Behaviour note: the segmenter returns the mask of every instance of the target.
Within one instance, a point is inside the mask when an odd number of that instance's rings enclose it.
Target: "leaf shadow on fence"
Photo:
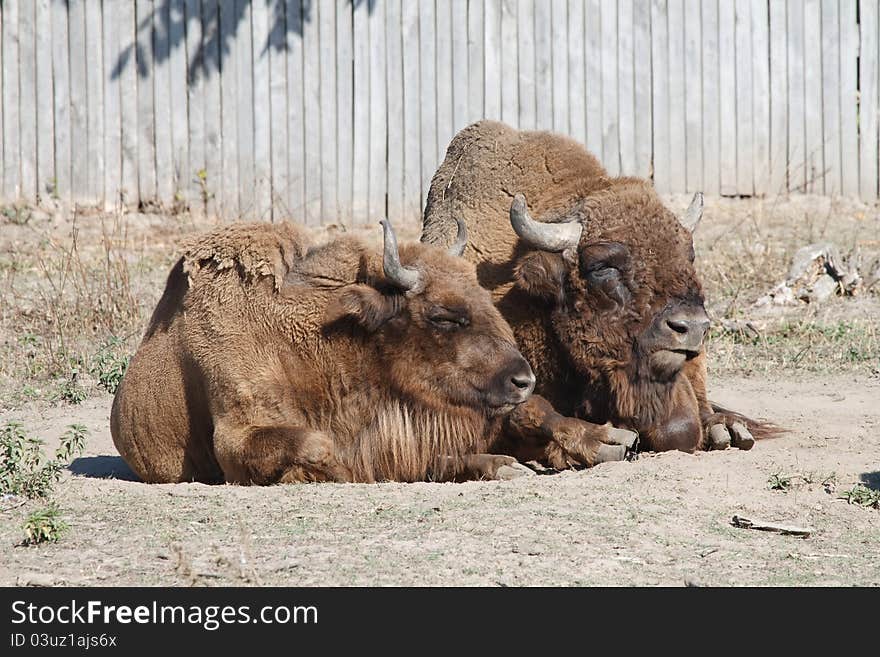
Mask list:
[[[156,0],[156,5],[147,17],[142,19],[136,26],[136,40],[122,50],[111,72],[111,77],[116,80],[128,66],[135,65],[140,77],[149,77],[152,64],[160,64],[169,58],[175,49],[186,47],[186,35],[189,24],[200,24],[202,36],[195,53],[187,53],[189,80],[195,80],[200,76],[220,72],[224,61],[230,54],[233,42],[242,28],[249,29],[247,9],[255,3],[264,3],[271,13],[269,33],[264,44],[254,44],[254,56],[264,57],[270,49],[287,52],[291,38],[302,38],[305,24],[314,20],[316,0]],[[364,5],[371,15],[379,0],[347,0],[353,11]]]

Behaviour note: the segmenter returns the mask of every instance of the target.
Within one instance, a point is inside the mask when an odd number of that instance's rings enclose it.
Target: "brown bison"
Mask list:
[[[582,440],[604,440],[606,423],[638,431],[643,448],[658,450],[735,446],[746,449],[772,428],[714,406],[707,400],[704,339],[709,323],[694,262],[692,232],[702,215],[702,197],[699,193],[681,221],[662,204],[649,181],[630,177],[611,178],[594,156],[572,139],[552,133],[517,131],[499,122],[483,121],[465,128],[454,137],[431,185],[424,214],[422,242],[441,245],[452,239],[456,218],[464,218],[470,237],[465,257],[476,264],[480,284],[490,290],[500,311],[512,326],[522,352],[535,368],[539,392],[512,417],[529,425],[539,424],[550,405],[563,415],[582,418]]]
[[[173,268],[143,340],[114,399],[110,428],[116,448],[144,482],[232,482],[242,484],[312,481],[366,482],[393,480],[504,478],[530,472],[510,457],[486,454],[509,411],[529,398],[536,379],[516,345],[512,331],[477,280],[474,266],[458,256],[465,245],[463,226],[452,252],[418,243],[398,248],[391,226],[384,221],[384,251],[370,248],[350,237],[310,248],[304,232],[290,224],[244,224],[221,228],[191,242]]]

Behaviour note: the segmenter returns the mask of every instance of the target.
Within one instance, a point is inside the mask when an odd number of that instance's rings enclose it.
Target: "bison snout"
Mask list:
[[[668,341],[668,349],[673,350],[679,350],[697,352],[702,348],[703,339],[710,325],[710,321],[704,309],[700,307],[686,310],[680,310],[666,317],[661,329]]]
[[[520,355],[500,371],[494,378],[488,397],[489,406],[502,407],[516,405],[526,401],[531,395],[535,386],[535,376],[528,362]]]

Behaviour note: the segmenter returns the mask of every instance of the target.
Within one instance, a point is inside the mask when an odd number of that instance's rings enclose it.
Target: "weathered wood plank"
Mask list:
[[[370,163],[369,210],[371,221],[377,221],[384,217],[387,211],[385,195],[387,176],[387,126],[385,33],[385,4],[376,4],[369,16],[370,44]]]
[[[788,135],[788,101],[787,34],[786,0],[771,0],[769,4],[770,40],[770,144],[769,148],[770,170],[768,194],[775,195],[785,193],[787,189]]]
[[[362,225],[368,223],[369,198],[370,132],[369,98],[370,80],[369,39],[368,6],[366,2],[353,6],[353,76],[354,80],[353,119],[353,202],[352,219],[354,224]]]
[[[570,134],[568,75],[569,44],[568,39],[568,5],[567,0],[553,0],[551,6],[551,40],[552,84],[552,126],[554,131],[566,134]]]
[[[670,155],[670,191],[679,193],[687,190],[687,160],[685,62],[685,26],[683,0],[668,0],[668,5],[669,81],[669,133]]]
[[[789,119],[788,142],[788,187],[790,191],[804,192],[806,183],[805,116],[804,101],[805,97],[804,74],[804,7],[802,2],[789,2],[787,6],[787,39],[788,113]]]
[[[337,217],[339,222],[345,225],[350,224],[352,216],[352,179],[354,174],[352,166],[353,140],[352,126],[353,98],[352,61],[353,56],[352,5],[348,0],[336,0],[336,60],[337,146]],[[273,103],[273,125],[275,121],[275,107]],[[273,176],[275,176],[273,151]],[[274,87],[275,82],[274,77],[272,81]],[[275,138],[273,128],[273,143]]]
[[[840,54],[840,119],[841,169],[841,191],[844,196],[855,197],[859,194],[858,139],[858,100],[857,79],[858,47],[857,0],[841,0],[839,4]]]
[[[223,172],[222,114],[220,55],[220,16],[217,0],[202,0],[201,25],[203,56],[200,77],[204,92],[204,159],[203,172],[199,184],[199,193],[208,216],[214,217],[218,215],[218,199]]]
[[[880,43],[880,23],[878,23],[878,8],[876,0],[860,0],[859,10],[860,26],[860,82],[859,143],[860,195],[863,200],[875,200],[878,195],[878,133],[880,133],[880,120],[877,115],[880,110],[880,99],[878,99],[880,63],[878,56],[878,43]]]
[[[287,123],[288,144],[287,149],[287,188],[285,217],[300,222],[304,221],[305,196],[304,177],[305,164],[303,90],[303,46],[302,39],[303,27],[302,0],[287,0],[285,6],[287,29],[286,35]],[[354,154],[352,158],[352,167],[355,167]],[[355,122],[351,123],[354,131]]]
[[[70,0],[68,14],[69,46],[70,91],[71,121],[72,197],[75,202],[86,204],[90,201],[89,182],[90,165],[89,160],[88,126],[87,46],[85,16],[85,0]]]
[[[839,195],[841,191],[840,91],[840,56],[839,3],[833,0],[821,0],[821,68],[822,76],[821,85],[822,105],[821,109],[822,121],[824,176],[824,192],[829,195]]]
[[[534,6],[534,20],[535,84],[536,106],[536,127],[541,130],[553,130],[553,110],[552,29],[551,4],[546,0],[538,0]]]
[[[515,0],[502,0],[501,13],[501,41],[502,45],[501,64],[501,120],[514,127],[519,124],[518,50],[517,27],[517,5]]]
[[[650,177],[652,172],[652,110],[651,53],[651,9],[649,0],[635,0],[633,9],[634,21],[633,44],[634,70],[635,143],[636,152],[635,174],[642,177]]]
[[[520,0],[517,10],[518,42],[518,78],[519,128],[525,130],[536,129],[536,82],[534,16],[535,9],[534,0]]]
[[[337,199],[337,152],[336,67],[336,4],[332,1],[321,3],[319,14],[318,32],[320,60],[320,115],[308,117],[317,122],[320,131],[321,193],[321,224],[334,224],[339,222]],[[375,67],[371,67],[371,87],[384,78],[384,62],[371,57],[371,63],[375,62]],[[371,41],[374,35],[381,40],[380,47],[384,54],[384,16],[380,30],[377,22],[371,22]],[[380,90],[384,101],[384,84]],[[371,188],[371,202],[373,197],[373,192]],[[371,43],[371,51],[375,46]]]
[[[601,87],[602,109],[602,162],[612,177],[621,173],[619,127],[618,83],[617,22],[617,12],[618,6],[616,0],[603,0],[601,6]]]
[[[232,53],[224,51],[235,37],[236,22],[236,0],[219,0],[221,72],[220,84],[222,108],[221,130],[222,148],[222,182],[219,206],[219,214],[226,220],[234,220],[239,214],[238,125],[237,112],[240,101],[237,90],[237,62]]]
[[[387,193],[388,217],[395,226],[404,220],[404,149],[405,131],[404,118],[403,41],[402,7],[401,0],[388,0],[386,8],[386,46],[387,50],[386,67],[388,132]]]
[[[631,175],[636,173],[636,159],[634,61],[634,29],[633,0],[621,0],[618,4],[618,20],[617,30],[618,64],[617,70],[618,82],[618,124],[620,148],[620,165],[622,174]]]
[[[417,3],[404,1],[402,5],[402,32],[404,115],[404,136],[403,143],[404,153],[403,176],[403,215],[399,224],[405,224],[419,219],[421,206],[420,113],[421,96],[418,57],[410,55],[419,51],[419,20]]]
[[[154,53],[153,67],[149,74],[154,86],[154,102],[155,142],[157,197],[163,203],[169,205],[174,202],[177,191],[177,173],[174,168],[173,157],[171,92],[169,27],[170,23],[170,5],[163,0],[154,3],[153,24],[152,32]]]
[[[454,104],[452,22],[452,4],[448,2],[441,2],[436,5],[435,19],[436,23],[436,68],[437,138],[441,156],[445,156],[445,151],[454,135]]]
[[[36,114],[36,144],[37,200],[48,198],[54,189],[55,169],[54,146],[54,112],[52,62],[52,9],[49,0],[38,0],[35,6],[35,38]],[[0,125],[2,125],[2,112],[0,112]],[[105,63],[105,70],[109,72],[109,68]]]
[[[752,69],[751,37],[752,33],[751,10],[750,0],[736,0],[735,9],[736,86],[736,105],[737,127],[736,154],[736,186],[738,195],[749,196],[754,195],[754,180],[753,161],[754,145]]]
[[[254,77],[252,4],[247,0],[237,0],[236,10],[239,14],[239,26],[233,49],[233,55],[236,59],[237,89],[239,101],[237,116],[239,191],[239,218],[243,220],[253,220],[258,218],[255,159]],[[316,124],[316,131],[320,132],[320,127]]]
[[[687,3],[684,7],[684,80],[685,101],[684,105],[685,121],[684,135],[686,144],[686,183],[683,191],[695,192],[704,190],[703,176],[704,170],[703,156],[702,107],[702,56],[701,52],[702,38],[702,27],[699,3]]]
[[[136,202],[155,202],[157,193],[155,149],[154,92],[154,84],[152,75],[154,47],[152,36],[153,4],[150,0],[136,3],[136,41],[133,46],[136,51],[138,132],[136,141],[137,155],[138,194]],[[237,182],[232,189],[237,189]]]
[[[168,34],[169,45],[168,62],[170,95],[171,139],[171,154],[174,201],[189,201],[195,188],[195,174],[189,162],[189,138],[188,119],[189,121],[186,45],[186,10],[184,0],[170,0]]]
[[[2,137],[3,165],[2,198],[17,202],[21,195],[20,113],[19,58],[19,0],[8,0],[3,3],[2,46],[2,78],[3,82],[2,93],[3,114]]]
[[[206,80],[202,58],[202,23],[200,0],[186,0],[184,9],[185,31],[185,47],[183,62],[186,77],[185,82],[187,102],[186,140],[187,144],[187,166],[184,190],[185,196],[190,206],[204,210],[201,189],[202,175],[207,183],[205,168],[205,127],[207,120],[205,113],[205,84]],[[217,107],[210,106],[209,113],[217,114]]]
[[[452,0],[452,24],[453,108],[453,131],[457,132],[468,124],[469,116],[468,97],[469,87],[468,52],[467,13],[468,5],[467,0]]]
[[[320,11],[325,5],[313,2],[304,5],[302,38],[303,48],[303,65],[304,103],[303,114],[305,141],[304,175],[305,189],[304,221],[309,225],[320,225],[322,220],[322,164],[320,84],[320,56],[319,31]],[[369,66],[364,75],[368,94],[371,80]],[[369,195],[367,191],[364,195],[364,200],[368,203]],[[368,176],[368,168],[364,167],[364,175]],[[362,10],[366,13],[367,9],[365,5]],[[367,28],[364,34],[370,34]]]
[[[35,4],[32,0],[19,5],[19,49],[20,109],[21,186],[20,193],[21,197],[32,202],[37,198],[37,121],[35,29]]]
[[[569,0],[567,21],[568,29],[568,60],[567,64],[568,80],[568,96],[569,134],[576,140],[582,144],[586,144],[586,74],[584,54],[584,0]]]
[[[822,83],[822,53],[821,49],[822,37],[821,11],[820,0],[806,0],[804,4],[804,40],[806,45],[804,53],[805,129],[805,151],[807,155],[806,167],[807,171],[807,185],[806,190],[810,193],[822,193],[824,189],[825,166],[824,161]]]
[[[438,156],[436,76],[435,9],[433,0],[420,0],[419,5],[419,30],[420,94],[421,98],[420,113],[420,145],[421,167],[420,202],[420,214],[429,188],[431,179],[442,155]],[[413,222],[413,217],[406,217],[409,222]],[[482,97],[482,87],[478,93]],[[412,56],[408,51],[405,56]],[[471,91],[474,92],[472,80]],[[444,144],[439,148],[445,148]]]
[[[479,2],[469,1],[467,13],[468,71],[468,123],[473,123],[483,118],[484,74],[484,9],[482,0]],[[424,40],[426,36],[423,32],[420,38]]]
[[[734,2],[720,2],[718,15],[719,29],[718,51],[719,55],[719,105],[721,113],[720,154],[720,194],[725,195],[736,195],[738,191],[737,184],[737,136],[738,130],[736,72],[735,28],[736,24],[736,7]]]
[[[769,153],[770,143],[770,105],[769,64],[770,57],[769,46],[769,22],[768,9],[766,0],[752,0],[751,5],[752,58],[753,102],[753,170],[755,195],[763,196],[767,195],[770,169]]]
[[[113,208],[119,205],[120,199],[119,192],[121,188],[122,164],[120,97],[119,77],[111,74],[120,54],[120,25],[118,4],[109,2],[104,4],[101,16],[102,30],[103,106],[98,109],[103,112],[103,142],[102,146],[104,170],[103,180],[99,181],[105,206]]]
[[[501,100],[502,74],[501,61],[503,54],[503,48],[501,38],[502,0],[485,0],[484,13],[484,67],[485,71],[484,82],[484,118],[501,120]],[[441,159],[444,146],[441,145]]]
[[[267,4],[257,2],[251,5],[252,13],[252,47],[253,113],[254,174],[254,218],[264,221],[272,221],[272,140],[284,138],[284,134],[272,135],[270,129],[272,125],[271,55],[270,32],[270,17]],[[329,92],[335,98],[335,83]],[[336,153],[332,152],[331,159],[335,163]],[[335,61],[329,69],[335,72]],[[336,207],[336,199],[334,194],[332,206]],[[334,135],[337,128],[333,125]],[[335,31],[335,24],[330,27]]]
[[[123,205],[135,205],[139,199],[139,172],[140,160],[138,144],[140,135],[139,126],[141,108],[139,96],[142,92],[137,74],[138,58],[136,46],[137,37],[135,7],[132,3],[118,3],[118,53],[113,60],[114,64],[110,76],[116,79],[119,87],[121,124],[121,174],[118,198]],[[58,115],[56,106],[56,176],[59,169],[58,134],[61,129],[58,123]],[[59,82],[56,74],[54,85],[57,93]],[[53,29],[53,41],[55,37]]]
[[[669,41],[668,37],[667,8],[665,0],[652,0],[651,10],[652,58],[653,155],[653,177],[655,186],[659,192],[669,192],[671,187],[670,166],[670,139],[669,128],[670,124],[669,93]]]

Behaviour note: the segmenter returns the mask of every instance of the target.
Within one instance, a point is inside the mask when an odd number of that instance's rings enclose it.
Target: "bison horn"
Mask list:
[[[696,192],[690,205],[683,216],[680,220],[681,225],[692,233],[695,231],[702,217],[704,202],[704,198],[702,192]]]
[[[385,277],[404,290],[411,290],[418,284],[420,276],[419,271],[403,266],[400,261],[396,236],[390,222],[387,218],[381,220],[384,236],[384,245],[383,262]]]
[[[452,256],[460,257],[463,253],[466,247],[468,238],[467,228],[465,222],[460,218],[456,216],[457,230],[457,234],[454,243],[449,247],[448,251]]]
[[[555,252],[560,252],[578,245],[583,228],[579,222],[572,222],[555,224],[538,222],[532,219],[528,211],[525,198],[522,194],[516,194],[510,209],[510,222],[517,235],[528,244],[541,250]]]

